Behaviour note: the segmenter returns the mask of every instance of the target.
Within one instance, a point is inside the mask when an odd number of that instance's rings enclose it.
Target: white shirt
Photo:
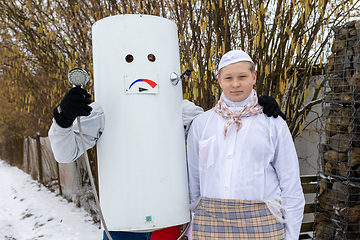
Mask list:
[[[286,210],[289,219],[285,226],[286,239],[298,239],[302,220],[305,202],[300,180],[298,159],[291,135],[286,122],[281,118],[266,117],[263,113],[248,117],[242,118],[242,127],[237,133],[235,124],[229,125],[226,140],[223,135],[224,127],[228,120],[224,118],[211,109],[196,117],[190,128],[187,141],[187,147],[189,176],[190,200],[191,204],[196,203],[201,196],[212,198],[248,200],[270,200],[281,195],[283,202],[283,206]],[[240,103],[229,108],[242,109],[246,104]],[[224,98],[224,102],[228,104],[230,100]]]

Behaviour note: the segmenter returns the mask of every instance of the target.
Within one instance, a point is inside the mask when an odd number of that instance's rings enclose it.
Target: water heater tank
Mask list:
[[[170,78],[180,74],[180,66],[177,27],[174,22],[160,17],[145,15],[118,15],[101,19],[94,24],[92,29],[93,47],[94,83],[95,101],[101,105],[105,114],[105,130],[97,145],[100,202],[107,226],[112,231],[150,231],[189,222],[189,205],[184,132],[182,121],[182,88],[181,84],[174,85]]]

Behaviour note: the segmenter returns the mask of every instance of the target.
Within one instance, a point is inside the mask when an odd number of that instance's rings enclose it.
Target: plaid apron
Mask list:
[[[263,201],[234,200],[210,198],[202,197],[194,215],[193,222],[193,228],[192,232],[193,240],[201,240],[236,239],[267,239],[276,240],[285,239],[285,231],[284,224],[278,222]]]

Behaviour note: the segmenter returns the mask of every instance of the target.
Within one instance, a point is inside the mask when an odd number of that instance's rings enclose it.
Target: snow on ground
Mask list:
[[[95,240],[102,240],[102,230],[99,229],[99,225],[94,223],[91,217],[85,211],[52,192],[32,179],[30,175],[27,174],[15,167],[12,167],[2,160],[0,160],[0,239],[3,240]]]

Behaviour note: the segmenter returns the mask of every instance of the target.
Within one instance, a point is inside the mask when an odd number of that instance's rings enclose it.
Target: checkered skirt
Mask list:
[[[222,239],[270,239],[272,240],[285,239],[285,233],[284,224],[278,222],[269,210],[264,202],[260,201],[234,200],[209,198],[208,198],[202,197],[194,215],[192,235],[194,240],[198,240],[209,239],[213,240]]]

